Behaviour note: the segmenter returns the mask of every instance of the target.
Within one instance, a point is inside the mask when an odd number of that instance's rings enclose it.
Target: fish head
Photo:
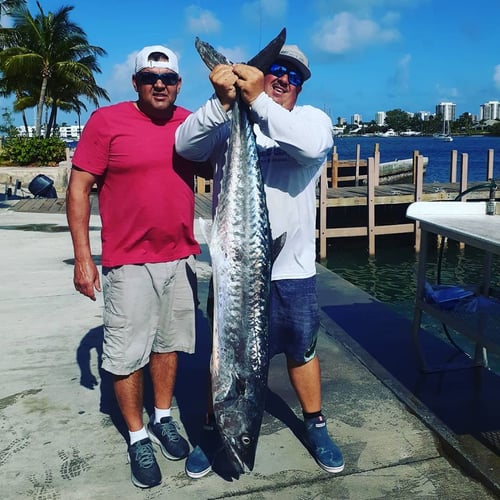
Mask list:
[[[239,474],[243,473],[247,469],[252,471],[254,466],[256,453],[257,443],[259,435],[262,417],[260,412],[255,408],[255,404],[247,400],[240,400],[235,404],[224,402],[225,409],[215,408],[215,413],[217,422],[226,451],[229,460]]]

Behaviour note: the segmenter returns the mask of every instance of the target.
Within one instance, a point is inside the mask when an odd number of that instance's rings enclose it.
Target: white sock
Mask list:
[[[145,428],[144,426],[143,428],[138,431],[129,431],[130,440],[130,444],[132,445],[136,442],[149,437]]]
[[[161,419],[162,418],[171,416],[171,408],[165,409],[160,409],[155,407],[155,416],[154,423],[160,423]]]

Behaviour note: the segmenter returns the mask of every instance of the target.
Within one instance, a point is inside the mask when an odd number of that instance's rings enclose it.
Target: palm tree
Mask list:
[[[95,107],[99,106],[99,98],[109,101],[109,96],[106,90],[97,85],[93,76],[93,72],[100,72],[95,56],[91,55],[82,58],[76,62],[86,67],[91,71],[86,75],[84,74],[77,78],[73,73],[61,74],[60,78],[54,79],[50,82],[47,91],[47,104],[50,109],[50,116],[47,124],[46,137],[50,136],[51,129],[55,126],[57,118],[57,113],[58,109],[65,111],[74,111],[79,114],[82,109],[86,111],[87,109],[85,105],[79,98],[81,95],[91,102]]]
[[[33,86],[36,85],[37,95],[35,130],[37,136],[41,135],[41,124],[43,109],[48,101],[57,105],[57,101],[67,101],[70,94],[76,99],[81,94],[98,106],[98,97],[109,100],[107,92],[96,84],[93,73],[100,72],[96,57],[106,55],[105,49],[89,44],[85,33],[82,28],[69,20],[69,13],[73,10],[73,6],[63,6],[53,13],[45,14],[38,1],[39,12],[34,18],[27,8],[22,6],[12,12],[13,28],[0,28],[0,46],[4,49],[0,54],[0,67],[6,80],[11,81],[10,87],[19,90],[27,90],[28,95],[33,96]]]
[[[8,16],[14,10],[22,6],[26,6],[26,0],[0,0],[0,22],[1,24],[2,16],[6,15]]]

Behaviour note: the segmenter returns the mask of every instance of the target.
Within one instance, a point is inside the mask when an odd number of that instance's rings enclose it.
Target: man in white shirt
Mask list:
[[[341,472],[345,466],[342,453],[329,436],[321,409],[321,384],[320,364],[315,350],[319,325],[319,311],[316,292],[316,244],[315,237],[316,215],[316,187],[323,163],[333,144],[331,119],[323,112],[311,106],[297,106],[296,102],[304,81],[311,77],[307,58],[296,45],[284,45],[274,63],[265,72],[245,64],[217,65],[210,74],[210,79],[216,93],[176,130],[176,148],[178,153],[188,159],[198,161],[210,160],[214,168],[214,204],[219,191],[222,167],[225,163],[230,130],[231,110],[238,88],[242,99],[249,109],[249,117],[253,124],[264,183],[272,235],[274,239],[286,232],[286,241],[273,265],[270,301],[270,357],[282,352],[286,355],[289,377],[301,405],[305,423],[305,440],[311,453],[321,468],[331,473]],[[186,460],[186,472],[190,477],[199,478],[210,472],[217,445],[217,432],[209,407],[206,424],[199,443]]]

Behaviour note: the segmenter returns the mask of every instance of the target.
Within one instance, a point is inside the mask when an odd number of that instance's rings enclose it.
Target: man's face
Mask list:
[[[283,107],[288,110],[292,110],[296,103],[299,94],[302,88],[302,78],[297,68],[292,63],[278,60],[271,67],[265,75],[264,80],[264,90],[272,99]]]
[[[147,68],[134,75],[132,79],[134,88],[138,94],[138,105],[142,112],[154,119],[161,119],[168,118],[181,87],[181,79],[176,73],[164,68]]]

